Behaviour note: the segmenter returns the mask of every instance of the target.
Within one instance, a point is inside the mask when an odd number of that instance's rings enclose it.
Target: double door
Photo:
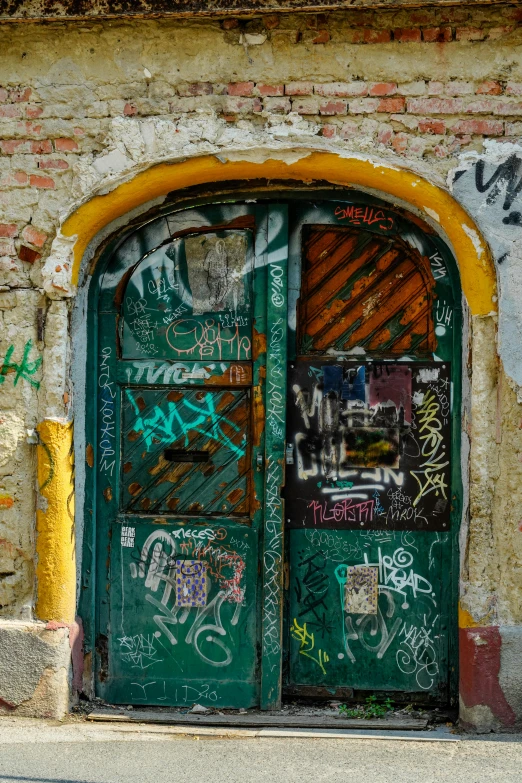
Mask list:
[[[277,707],[285,687],[291,695],[371,690],[417,693],[440,702],[448,698],[451,645],[451,585],[452,533],[451,517],[458,504],[458,478],[450,443],[455,442],[453,342],[459,311],[453,306],[454,282],[435,239],[397,213],[370,205],[324,200],[317,202],[253,203],[205,206],[165,215],[129,235],[108,260],[97,301],[96,678],[98,695],[115,703],[233,707]],[[444,322],[438,316],[444,296]]]

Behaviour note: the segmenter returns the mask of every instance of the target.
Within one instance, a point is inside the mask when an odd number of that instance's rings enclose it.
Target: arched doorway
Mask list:
[[[91,289],[91,351],[88,396],[93,408],[96,477],[90,497],[96,521],[97,574],[95,679],[99,695],[111,701],[160,705],[202,703],[233,707],[278,704],[283,684],[290,693],[386,690],[444,703],[455,688],[456,573],[454,568],[461,501],[459,461],[460,393],[460,282],[448,249],[426,224],[363,194],[316,191],[313,198],[255,194],[233,203],[216,198],[184,210],[171,208],[111,243],[98,263]]]

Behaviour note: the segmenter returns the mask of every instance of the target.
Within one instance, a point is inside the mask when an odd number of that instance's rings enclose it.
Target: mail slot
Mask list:
[[[163,456],[166,461],[174,462],[197,463],[201,462],[201,463],[209,461],[209,452],[205,451],[188,451],[169,448],[164,450]]]

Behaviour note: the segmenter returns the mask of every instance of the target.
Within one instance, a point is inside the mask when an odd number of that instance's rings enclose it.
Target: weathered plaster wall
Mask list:
[[[76,288],[71,276],[74,238],[61,236],[60,225],[78,205],[157,163],[212,153],[224,160],[279,158],[290,161],[314,148],[371,158],[414,170],[442,188],[447,183],[481,228],[496,257],[501,311],[496,315],[473,317],[470,328],[471,407],[464,424],[471,448],[469,534],[462,556],[462,615],[466,644],[478,644],[476,627],[500,628],[491,644],[497,661],[496,685],[487,692],[465,690],[463,707],[471,722],[494,726],[521,716],[520,677],[514,668],[522,627],[520,502],[522,491],[520,388],[522,384],[522,356],[519,338],[522,315],[521,207],[518,203],[520,149],[513,146],[522,132],[522,33],[516,8],[486,8],[272,17],[248,21],[143,21],[12,26],[0,29],[0,283],[0,617],[29,619],[35,602],[35,505],[45,521],[48,488],[37,492],[35,446],[28,443],[28,431],[47,418],[62,424],[64,434],[76,409],[70,379],[70,316]],[[498,716],[489,703],[501,689],[511,706]],[[76,346],[85,344],[76,313]],[[87,250],[91,258],[102,232]],[[83,460],[81,434],[76,459]],[[462,666],[481,659],[470,655]],[[436,227],[438,216],[427,215]]]

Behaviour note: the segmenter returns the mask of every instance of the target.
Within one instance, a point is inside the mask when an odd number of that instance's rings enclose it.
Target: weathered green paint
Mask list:
[[[440,701],[447,697],[447,648],[448,616],[442,615],[432,596],[440,596],[444,574],[441,549],[449,540],[449,533],[381,531],[315,530],[291,531],[289,608],[290,628],[290,662],[293,684],[311,684],[329,687],[350,687],[361,690],[401,690],[409,693],[429,691]],[[377,614],[350,614],[345,607],[345,592],[348,566],[376,566],[379,570],[379,593]]]
[[[283,535],[284,503],[280,493],[284,482],[284,460],[286,437],[286,410],[287,292],[288,230],[286,206],[271,206],[269,210],[268,230],[267,277],[267,335],[265,469],[264,517],[262,652],[261,708],[266,709],[279,708],[281,698],[283,591]]]
[[[381,236],[396,234],[429,259],[434,280],[433,321],[437,343],[431,366],[451,368],[451,383],[447,396],[451,403],[446,413],[451,429],[451,506],[449,520],[441,520],[430,533],[419,525],[396,531],[382,523],[382,515],[375,514],[375,524],[362,516],[360,522],[343,524],[360,530],[341,529],[330,519],[327,529],[305,523],[302,512],[292,522],[293,528],[306,524],[308,529],[287,529],[290,570],[290,581],[287,600],[288,685],[293,686],[351,687],[355,690],[404,691],[435,702],[445,702],[455,691],[455,659],[457,535],[461,510],[460,457],[460,338],[461,332],[460,289],[453,262],[440,240],[406,220],[399,212],[383,210],[384,228],[377,226]],[[345,596],[348,567],[368,566],[378,572],[378,601],[375,614],[353,612]],[[299,235],[299,226],[336,225],[347,219],[352,227],[355,209],[327,203],[293,206],[293,236]],[[372,468],[363,472],[370,499],[377,503],[380,491],[373,490],[379,472],[381,484],[386,475]],[[347,474],[342,480],[329,480],[326,491],[340,498],[350,492],[350,478]],[[396,358],[427,366],[425,348],[417,358],[413,349]],[[301,258],[291,256],[290,278],[298,277],[291,267],[301,268]],[[376,350],[377,363],[386,357],[387,343]],[[386,493],[392,476],[401,474],[395,469],[382,487]],[[319,364],[337,361],[324,353]],[[361,362],[374,358],[368,350]],[[294,242],[294,253],[300,253],[300,243]],[[354,361],[354,357],[345,356],[346,366]],[[344,298],[332,288],[332,298]],[[365,503],[364,491],[355,502]],[[287,504],[291,504],[291,493],[287,487]],[[396,485],[393,490],[401,489],[404,479]],[[292,496],[299,492],[292,482]],[[369,233],[366,245],[373,241]],[[295,505],[289,505],[290,517]],[[353,285],[345,294],[351,296]],[[303,361],[296,357],[296,367]]]

